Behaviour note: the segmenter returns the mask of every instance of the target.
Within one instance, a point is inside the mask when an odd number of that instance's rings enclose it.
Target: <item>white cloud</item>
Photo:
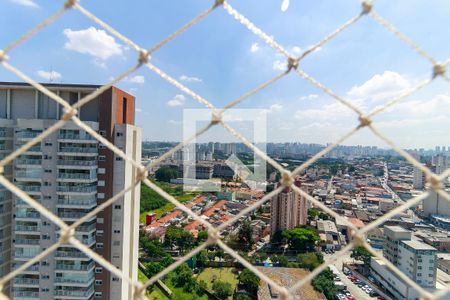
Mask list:
[[[291,49],[291,53],[295,56],[299,56],[302,52],[302,49],[301,48],[297,46],[293,46]]]
[[[117,43],[114,37],[109,35],[103,30],[94,28],[92,26],[86,29],[76,31],[68,28],[63,31],[64,34],[68,39],[64,46],[65,49],[75,51],[84,54],[90,55],[97,59],[106,60],[114,56],[123,56],[123,46]]]
[[[143,110],[141,108],[137,108],[134,110],[138,113],[141,113]]]
[[[273,113],[282,111],[283,107],[281,104],[279,104],[275,103],[274,105],[273,103],[267,111],[269,113]]]
[[[310,94],[306,96],[302,96],[301,95],[300,100],[314,100],[319,98],[319,95],[315,94]]]
[[[39,70],[37,73],[39,77],[40,77],[48,81],[53,80],[57,80],[61,79],[62,75],[58,72],[54,71],[49,71]]]
[[[254,53],[258,51],[259,51],[260,48],[258,43],[256,42],[252,44],[250,50],[250,52]]]
[[[176,94],[175,97],[168,101],[167,104],[172,107],[180,106],[184,105],[185,101],[185,96],[181,94]]]
[[[198,77],[183,75],[182,75],[178,78],[182,81],[189,82],[202,82],[202,79],[198,78]]]
[[[32,0],[11,0],[11,2],[16,4],[28,7],[33,7],[35,8],[40,7]]]
[[[287,65],[286,61],[276,60],[273,63],[273,70],[278,71],[286,71],[287,69]]]
[[[167,122],[170,124],[177,125],[182,123],[180,121],[176,121],[172,119],[171,119]]]
[[[145,77],[141,75],[137,75],[130,78],[127,78],[126,81],[132,83],[140,84],[144,84],[145,82]]]
[[[402,92],[412,86],[412,82],[407,79],[398,73],[391,71],[386,71],[382,74],[378,74],[374,76],[370,79],[361,85],[357,86],[353,86],[347,94],[350,98],[357,99],[368,99],[372,101],[376,101],[385,100],[398,94]]]

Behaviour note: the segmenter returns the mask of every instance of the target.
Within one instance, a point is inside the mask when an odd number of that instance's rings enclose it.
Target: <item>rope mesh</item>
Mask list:
[[[0,184],[9,190],[59,227],[61,231],[61,237],[59,241],[35,257],[0,279],[0,286],[4,286],[13,278],[54,251],[63,244],[69,244],[81,251],[109,271],[131,286],[134,291],[133,299],[145,299],[145,289],[166,275],[178,266],[210,245],[216,245],[277,290],[283,299],[292,299],[295,291],[309,282],[342,253],[348,252],[357,245],[363,245],[374,255],[383,260],[390,270],[418,292],[423,299],[440,299],[448,290],[441,290],[432,294],[421,287],[398,269],[372,248],[365,240],[364,235],[370,230],[380,225],[394,215],[407,209],[423,200],[429,195],[428,190],[411,199],[369,224],[358,230],[353,224],[293,184],[293,177],[310,166],[361,129],[366,127],[414,166],[424,172],[431,190],[435,191],[445,199],[450,202],[450,195],[443,190],[442,183],[450,174],[450,168],[438,176],[377,130],[371,120],[374,116],[397,104],[405,98],[428,85],[438,77],[450,81],[444,69],[450,63],[450,59],[441,64],[388,21],[376,13],[371,0],[361,1],[361,13],[353,17],[297,57],[290,54],[286,49],[235,9],[227,1],[215,0],[210,8],[200,14],[160,42],[149,48],[142,47],[87,10],[76,0],[67,0],[58,11],[41,22],[37,26],[14,41],[0,52],[0,62],[3,67],[58,103],[64,108],[64,114],[59,121],[0,161]],[[147,170],[154,167],[218,123],[281,173],[284,179],[281,186],[229,220],[217,227],[200,217],[165,191],[147,179]],[[96,139],[135,168],[138,174],[133,183],[71,225],[67,224],[14,184],[3,173],[4,167],[26,151],[63,126],[71,121]],[[347,225],[354,231],[353,240],[328,262],[323,264],[294,285],[290,287],[281,286],[261,272],[222,241],[219,237],[221,231],[264,203],[284,189],[287,186],[333,217]],[[208,240],[156,275],[143,284],[130,278],[120,270],[74,237],[75,228],[115,202],[127,192],[134,188],[139,182],[143,183],[207,228],[209,235]],[[144,166],[125,155],[123,151],[113,145],[77,117],[77,109],[91,101],[113,85],[144,66],[178,89],[211,110],[211,122],[192,137],[182,142],[148,165]],[[287,62],[287,70],[256,87],[218,110],[213,104],[154,65],[148,62],[149,56],[210,15],[212,11],[223,8],[229,15],[268,45],[284,56]],[[235,106],[280,80],[293,70],[305,80],[354,112],[359,125],[295,169],[292,173],[286,170],[245,138],[221,118],[223,112]],[[430,63],[430,78],[419,83],[398,95],[379,108],[366,115],[349,101],[339,95],[301,69],[299,64],[302,59],[362,19],[369,17],[374,20]],[[72,105],[7,62],[11,52],[40,31],[63,16],[70,9],[78,11],[136,51],[137,57],[136,64],[94,92],[89,94]],[[0,298],[8,299],[5,295],[0,293]]]

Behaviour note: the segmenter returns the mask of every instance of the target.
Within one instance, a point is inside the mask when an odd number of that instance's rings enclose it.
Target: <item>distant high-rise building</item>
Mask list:
[[[305,225],[307,221],[307,208],[308,210],[307,200],[303,197],[299,195],[290,188],[287,187],[281,192],[275,196],[271,200],[271,229],[272,235],[278,231],[287,229],[291,229],[296,227],[300,225]],[[301,187],[301,183],[297,180],[295,183],[296,186]]]
[[[423,205],[422,203],[424,214],[428,217],[435,215],[450,216],[450,202],[443,198],[441,195],[434,191],[430,190],[429,192],[430,194],[428,197],[423,200]]]
[[[436,174],[440,174],[444,172],[446,170],[450,168],[450,157],[444,154],[439,154],[433,157],[433,162],[435,166],[435,170]]]
[[[70,120],[62,128],[51,134],[21,155],[6,170],[6,174],[22,190],[68,224],[75,222],[91,211],[97,206],[131,185],[136,175],[136,170]],[[131,299],[133,291],[131,287],[90,258],[69,244],[64,244],[44,259],[21,272],[4,291],[9,293],[13,299]],[[76,228],[75,237],[109,261],[133,280],[137,280],[138,238],[140,186],[137,185],[114,203]],[[0,199],[3,211],[0,229],[2,235],[0,276],[17,268],[57,242],[60,234],[59,227],[47,219],[25,202],[0,186]],[[63,114],[63,109],[59,104],[27,84],[17,83],[0,83],[0,149],[8,150],[0,154],[0,158],[17,149],[57,122]],[[134,126],[134,97],[116,88],[112,87],[79,109],[78,117],[88,125],[139,163],[141,156],[141,130]],[[49,84],[45,86],[72,105],[101,86],[89,85]]]

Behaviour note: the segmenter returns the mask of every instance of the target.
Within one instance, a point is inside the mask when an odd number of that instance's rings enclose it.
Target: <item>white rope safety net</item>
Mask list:
[[[314,270],[301,280],[289,287],[280,286],[225,244],[220,238],[221,231],[270,199],[287,186],[330,215],[345,224],[354,231],[353,240],[339,252],[344,253],[359,245],[363,245],[375,256],[384,261],[388,268],[419,293],[422,299],[438,299],[445,295],[450,289],[439,290],[433,294],[425,290],[377,252],[366,242],[365,234],[383,223],[391,217],[417,204],[428,196],[428,190],[407,201],[361,229],[357,229],[353,224],[293,184],[293,178],[361,129],[366,127],[414,166],[423,171],[426,176],[429,190],[433,190],[449,202],[450,195],[444,191],[442,181],[450,175],[450,168],[439,175],[435,174],[381,133],[371,119],[429,84],[438,77],[450,81],[445,69],[450,63],[450,59],[444,62],[437,61],[389,22],[376,12],[371,1],[361,1],[361,13],[353,17],[305,51],[299,57],[295,57],[269,35],[232,7],[226,0],[216,0],[209,9],[201,13],[162,41],[148,49],[141,47],[90,12],[75,0],[69,0],[64,3],[62,8],[0,51],[0,62],[2,66],[58,103],[64,108],[64,114],[60,120],[37,136],[0,161],[0,183],[48,219],[61,228],[61,236],[58,242],[0,279],[0,286],[4,286],[16,276],[54,251],[64,243],[77,248],[113,274],[133,287],[135,299],[145,299],[145,289],[207,247],[215,244],[278,291],[282,299],[292,299],[294,293],[331,264],[337,260],[339,253]],[[138,174],[131,185],[115,195],[69,226],[54,214],[7,179],[3,173],[5,166],[32,147],[63,126],[67,121],[72,121],[136,169]],[[233,218],[215,227],[182,204],[147,178],[147,170],[156,166],[213,126],[222,126],[259,156],[278,170],[282,175],[281,186],[266,195],[256,203],[243,210]],[[77,117],[77,109],[94,99],[115,84],[142,67],[146,67],[177,88],[211,110],[211,122],[189,139],[185,140],[150,164],[145,166],[138,163],[129,157]],[[208,231],[208,240],[144,283],[134,281],[113,265],[74,237],[76,228],[119,199],[140,182],[148,186],[195,220],[206,227]],[[231,102],[223,108],[217,108],[210,102],[166,73],[150,62],[151,55],[209,15],[216,9],[223,9],[233,18],[271,47],[284,56],[287,62],[286,71],[263,83]],[[226,111],[281,79],[292,71],[354,112],[359,125],[291,172],[287,170],[256,147],[222,119],[222,114]],[[363,18],[371,18],[393,34],[430,63],[430,77],[396,96],[383,106],[365,114],[350,102],[303,71],[300,66],[301,60]],[[84,15],[136,51],[137,61],[132,67],[95,91],[72,105],[50,90],[35,81],[8,62],[9,55],[17,47],[47,26],[62,17],[69,10],[77,10]],[[284,0],[282,6],[283,11],[287,9],[289,1]],[[0,293],[0,299],[9,299],[6,295]]]

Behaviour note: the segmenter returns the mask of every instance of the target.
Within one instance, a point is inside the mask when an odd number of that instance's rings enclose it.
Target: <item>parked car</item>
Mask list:
[[[351,295],[347,297],[347,300],[358,300],[352,295]]]

